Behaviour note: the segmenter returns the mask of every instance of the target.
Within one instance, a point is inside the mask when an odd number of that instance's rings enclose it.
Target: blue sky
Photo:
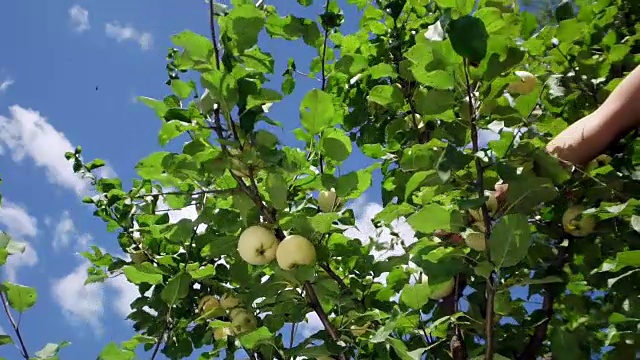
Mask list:
[[[47,1],[23,0],[6,2],[3,6],[5,17],[0,24],[0,45],[5,51],[0,59],[0,176],[4,179],[0,189],[4,196],[4,204],[0,211],[0,227],[30,245],[24,255],[11,259],[3,274],[3,280],[15,281],[38,288],[38,304],[21,319],[29,351],[34,352],[49,342],[72,341],[72,345],[64,350],[63,359],[93,359],[107,342],[126,340],[133,334],[129,323],[125,321],[129,303],[137,292],[124,281],[112,281],[102,286],[83,287],[86,264],[76,253],[93,244],[116,251],[116,239],[80,200],[90,189],[72,173],[64,158],[64,153],[81,144],[87,159],[100,157],[108,162],[107,174],[117,174],[127,185],[135,175],[133,169],[138,160],[159,149],[156,138],[160,122],[148,108],[134,99],[139,95],[160,98],[171,92],[166,85],[165,58],[171,35],[186,29],[208,35],[207,5],[202,1],[162,1],[153,3],[140,1]],[[305,93],[320,84],[315,80],[299,76],[295,93],[271,108],[270,116],[286,125],[280,135],[285,144],[296,144],[291,130],[299,124],[298,106]],[[279,89],[279,76],[284,70],[289,56],[295,56],[299,71],[305,71],[315,51],[303,44],[263,38],[260,45],[275,56],[276,70],[271,87]],[[374,185],[355,207],[362,220],[379,211],[379,175],[375,176]],[[303,8],[292,0],[286,0],[278,8],[280,12],[312,17],[321,11],[319,2],[310,8]],[[344,174],[369,161],[356,150],[341,170]],[[347,20],[342,30],[347,33],[357,26],[357,15],[351,6],[344,6]],[[0,346],[0,355],[14,360],[18,354],[14,348]],[[5,331],[10,331],[8,322],[1,317],[0,324]],[[361,222],[363,232],[373,231],[372,226]],[[181,145],[179,141],[170,148],[176,149]]]

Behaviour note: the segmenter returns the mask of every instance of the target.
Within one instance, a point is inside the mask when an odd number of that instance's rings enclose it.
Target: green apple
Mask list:
[[[278,264],[283,270],[290,270],[299,265],[310,265],[315,263],[316,257],[316,251],[314,245],[309,240],[302,236],[298,235],[290,235],[281,242],[277,248],[276,257]]]
[[[519,77],[519,80],[513,82],[509,84],[508,89],[509,92],[524,95],[531,93],[535,88],[537,84],[537,80],[534,75],[526,71],[515,71],[515,75]]]
[[[432,287],[429,283],[428,275],[423,274],[421,278],[422,278],[422,283],[425,284],[430,285],[431,291],[432,291],[429,297],[434,300],[440,300],[450,295],[453,291],[455,287],[455,280],[453,277],[446,282]]]
[[[320,191],[318,199],[318,205],[319,209],[323,212],[332,212],[337,206],[338,202],[336,193],[334,188],[332,188],[328,191]]]
[[[221,298],[220,300],[220,304],[225,310],[229,310],[238,307],[241,303],[239,299],[228,294],[224,294]]]
[[[143,263],[149,260],[148,256],[141,250],[139,250],[131,253],[130,254],[131,260],[133,263],[138,265]]]
[[[231,311],[230,315],[232,326],[233,332],[236,334],[240,334],[253,331],[257,328],[257,320],[255,316],[244,308],[236,308]]]
[[[591,215],[583,214],[586,209],[584,206],[578,205],[572,205],[564,213],[562,219],[563,228],[568,233],[577,237],[584,237],[592,233],[596,226],[596,221],[595,217]]]
[[[498,209],[499,205],[496,193],[495,191],[488,191],[484,194],[489,197],[485,203],[488,211],[490,215],[495,215]],[[481,222],[483,221],[482,208],[476,209],[469,209],[469,213],[475,221]]]
[[[244,230],[240,235],[237,248],[241,258],[248,263],[254,265],[264,265],[269,263],[275,259],[278,246],[278,241],[273,231],[270,230],[262,226],[256,225]]]
[[[465,234],[465,242],[469,248],[477,251],[482,252],[486,249],[486,240],[485,242],[486,237],[484,233],[474,231],[470,231]]]
[[[214,297],[210,295],[206,295],[199,300],[198,307],[200,313],[207,318],[213,317],[216,312],[221,308],[219,300]]]

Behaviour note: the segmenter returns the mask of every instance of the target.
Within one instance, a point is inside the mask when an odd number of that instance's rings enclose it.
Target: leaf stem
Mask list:
[[[21,354],[24,359],[29,360],[30,358],[25,342],[20,331],[19,326],[15,321],[10,311],[8,306],[8,302],[4,292],[0,291],[0,299],[2,302],[3,307],[9,321],[18,339],[20,346],[20,350]]]
[[[477,155],[479,147],[477,120],[477,115],[474,110],[475,109],[471,87],[469,73],[468,62],[465,58],[464,69],[469,110],[471,117],[471,129],[472,147],[474,154],[475,165],[477,174],[477,180],[476,184],[479,198],[484,198],[484,168],[481,160]],[[495,272],[492,272],[488,279],[486,294],[487,303],[485,321],[485,360],[493,360],[495,350],[494,331],[494,317],[495,295],[496,291],[495,286]],[[490,260],[489,245],[488,243],[491,232],[491,221],[486,201],[481,208],[484,225],[486,229],[485,241],[486,245],[486,255]]]

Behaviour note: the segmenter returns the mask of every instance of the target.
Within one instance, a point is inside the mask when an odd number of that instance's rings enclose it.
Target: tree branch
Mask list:
[[[29,360],[30,358],[25,342],[20,331],[19,326],[15,321],[10,311],[8,306],[8,302],[4,293],[5,292],[0,292],[0,299],[2,302],[3,307],[9,321],[15,333],[19,343],[20,347],[20,351],[22,356],[25,360]]]
[[[545,319],[536,326],[527,344],[521,353],[517,358],[519,360],[535,360],[538,356],[547,335],[549,323],[554,314],[554,302],[556,299],[556,294],[552,288],[552,284],[545,284],[544,289],[545,292],[541,309],[544,313]],[[562,269],[568,261],[570,257],[569,250],[565,247],[560,247],[556,260],[550,266],[555,269]]]
[[[487,302],[485,321],[485,360],[493,360],[495,343],[494,338],[494,321],[495,291],[495,272],[492,272],[487,280],[486,296]],[[477,119],[470,82],[468,66],[468,61],[465,59],[464,69],[469,110],[471,115],[471,130],[472,148],[475,155],[479,151],[478,128],[476,123]],[[491,220],[486,202],[484,202],[481,208],[484,225],[486,229],[485,235],[486,253],[488,259],[490,259],[489,246],[488,242],[491,232]],[[477,174],[477,180],[476,184],[479,198],[484,198],[484,168],[481,159],[475,156],[475,165]]]

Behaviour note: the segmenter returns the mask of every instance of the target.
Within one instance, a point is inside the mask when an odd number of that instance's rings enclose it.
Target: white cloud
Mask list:
[[[73,221],[70,216],[68,211],[64,211],[62,214],[60,219],[55,226],[54,232],[54,236],[52,245],[55,250],[59,250],[74,245],[75,248],[79,250],[86,250],[89,244],[94,239],[89,233],[82,233],[77,230]],[[51,223],[51,219],[48,219],[47,223]]]
[[[87,270],[90,265],[88,261],[84,261],[69,274],[61,278],[56,279],[52,282],[51,291],[55,301],[61,308],[63,313],[70,323],[77,326],[81,326],[87,324],[91,327],[95,334],[99,335],[103,333],[102,319],[104,314],[104,286],[101,284],[92,284],[84,285],[87,275]]]
[[[26,109],[18,105],[9,107],[10,117],[0,116],[0,147],[8,148],[14,161],[19,163],[26,157],[31,158],[36,166],[44,168],[50,182],[73,191],[80,196],[90,195],[90,185],[88,181],[73,173],[71,165],[65,158],[64,154],[69,151],[73,151],[75,148],[62,132],[53,127],[39,112],[31,109]],[[114,173],[111,169],[105,169],[102,173],[109,172]]]
[[[68,13],[75,32],[81,33],[90,29],[89,18],[89,11],[76,4],[69,9]]]
[[[148,50],[152,46],[153,42],[153,37],[151,33],[147,32],[142,32],[134,28],[130,25],[124,26],[117,22],[113,22],[105,24],[105,30],[107,37],[113,38],[119,42],[128,41],[133,41],[138,43],[143,50]]]
[[[367,245],[374,241],[379,245],[378,249],[372,250],[372,254],[376,260],[381,260],[393,256],[405,254],[401,244],[409,245],[415,242],[416,240],[414,231],[404,218],[396,219],[390,224],[391,228],[376,228],[371,220],[384,208],[376,202],[366,202],[366,200],[358,200],[351,206],[354,210],[357,209],[355,226],[348,229],[344,232],[344,235],[353,239],[359,239],[363,244]],[[401,236],[397,237],[391,235],[391,229],[400,235]]]
[[[139,297],[139,292],[137,286],[127,281],[126,277],[122,275],[110,279],[105,283],[114,290],[116,294],[115,299],[111,304],[115,312],[122,317],[127,317],[131,313],[131,309],[130,305],[135,299]]]
[[[2,80],[0,83],[0,93],[3,93],[7,91],[10,86],[14,84],[14,80],[10,78],[5,78],[5,80]]]
[[[5,199],[0,206],[0,224],[5,226],[10,236],[19,237],[25,236],[32,237],[36,236],[38,231],[37,226],[37,219],[29,214],[26,209]]]
[[[31,267],[35,266],[38,262],[38,257],[36,252],[34,248],[28,243],[23,241],[19,241],[25,244],[25,251],[20,254],[13,254],[9,256],[5,265],[4,268],[7,279],[10,282],[16,282],[17,278],[17,274],[18,268],[23,267]]]

